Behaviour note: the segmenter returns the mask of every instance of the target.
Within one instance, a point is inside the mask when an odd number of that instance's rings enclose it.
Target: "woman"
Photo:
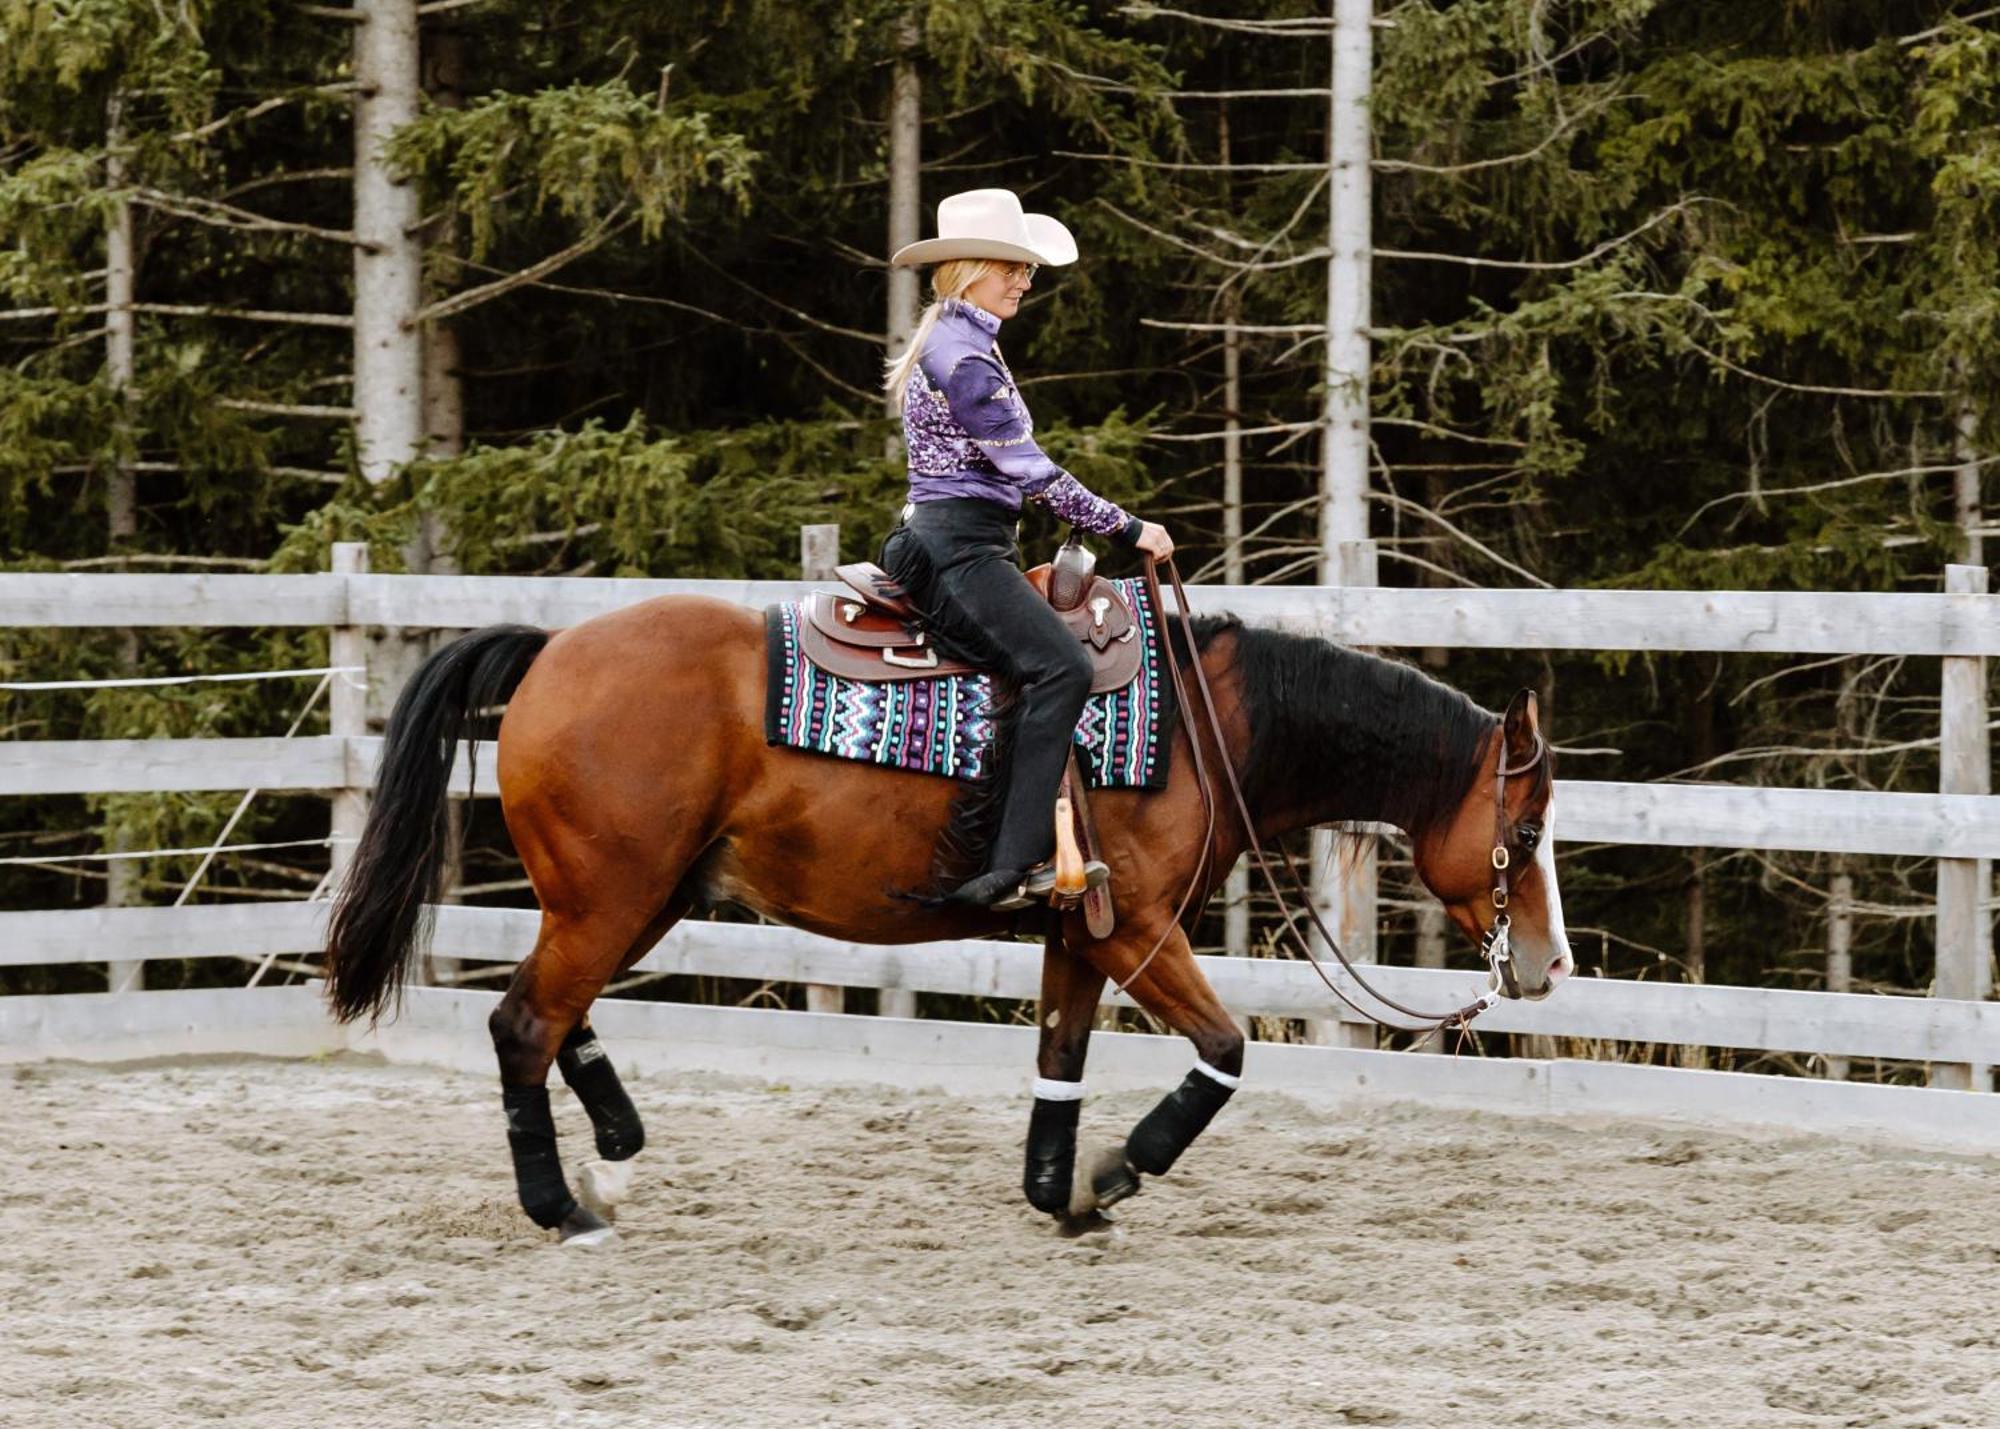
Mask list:
[[[933,297],[904,355],[890,364],[885,385],[902,412],[909,465],[909,505],[882,549],[882,565],[907,588],[933,628],[971,657],[1010,676],[1021,688],[1017,730],[988,867],[947,895],[947,902],[1005,910],[1027,906],[1053,887],[1054,805],[1075,727],[1089,693],[1092,668],[1079,643],[1022,575],[1016,538],[1022,500],[1037,500],[1069,524],[1165,559],[1174,548],[1166,531],[1093,494],[1037,447],[1031,419],[996,343],[1001,325],[1016,313],[1040,266],[1065,266],[1078,256],[1068,228],[1045,214],[1026,214],[1011,190],[987,189],[953,195],[938,206],[939,237],[910,245],[893,255],[892,266],[934,263]],[[1107,877],[1101,864],[1087,871],[1094,885]]]

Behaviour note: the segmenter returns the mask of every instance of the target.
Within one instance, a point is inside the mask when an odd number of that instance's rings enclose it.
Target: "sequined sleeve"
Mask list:
[[[944,394],[953,417],[992,463],[1028,497],[1043,502],[1057,517],[1083,530],[1134,541],[1139,524],[1116,504],[1094,494],[1050,458],[1034,440],[1031,421],[1011,378],[997,362],[986,356],[967,356],[958,363],[945,382]]]
[[[1139,522],[1116,504],[1093,493],[1073,476],[1065,472],[1034,496],[1059,518],[1081,530],[1118,537],[1124,543],[1131,544],[1137,540]]]

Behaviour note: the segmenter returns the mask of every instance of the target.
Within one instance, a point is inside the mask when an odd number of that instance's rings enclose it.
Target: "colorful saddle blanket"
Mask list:
[[[803,657],[799,636],[802,611],[798,602],[766,608],[768,662],[766,734],[769,743],[906,770],[975,781],[986,777],[990,757],[992,681],[985,673],[875,684],[831,675]],[[1083,778],[1092,788],[1164,788],[1174,701],[1164,661],[1163,627],[1140,580],[1113,582],[1133,611],[1145,654],[1138,675],[1126,686],[1089,697],[1075,736]]]

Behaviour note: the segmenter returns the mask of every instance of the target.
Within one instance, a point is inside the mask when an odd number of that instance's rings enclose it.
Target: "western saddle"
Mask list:
[[[801,629],[801,649],[810,662],[835,676],[872,683],[975,673],[976,666],[943,657],[933,645],[907,592],[875,563],[855,563],[835,568],[846,589],[816,591],[806,601]],[[1084,646],[1093,664],[1092,693],[1125,688],[1139,673],[1144,657],[1134,614],[1112,582],[1095,574],[1095,557],[1072,535],[1050,563],[1028,570],[1027,577]],[[1055,809],[1055,881],[1049,900],[1058,908],[1081,908],[1089,935],[1102,940],[1115,928],[1115,911],[1101,861],[1099,841],[1073,747]]]
[[[882,682],[976,673],[977,666],[940,655],[906,591],[874,562],[837,566],[836,573],[847,589],[815,591],[806,601],[801,629],[801,648],[808,661],[831,674],[852,680]],[[1133,613],[1111,581],[1095,574],[1095,557],[1074,539],[1062,546],[1053,561],[1028,571],[1026,576],[1085,647],[1093,663],[1093,694],[1126,687],[1139,672],[1144,657]]]

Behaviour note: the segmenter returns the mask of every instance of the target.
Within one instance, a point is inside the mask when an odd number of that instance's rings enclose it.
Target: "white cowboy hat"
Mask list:
[[[938,263],[953,259],[980,258],[1058,266],[1076,262],[1077,250],[1073,236],[1064,224],[1046,214],[1024,213],[1019,197],[1007,189],[979,189],[948,196],[938,206],[938,237],[910,244],[893,254],[891,267]]]

